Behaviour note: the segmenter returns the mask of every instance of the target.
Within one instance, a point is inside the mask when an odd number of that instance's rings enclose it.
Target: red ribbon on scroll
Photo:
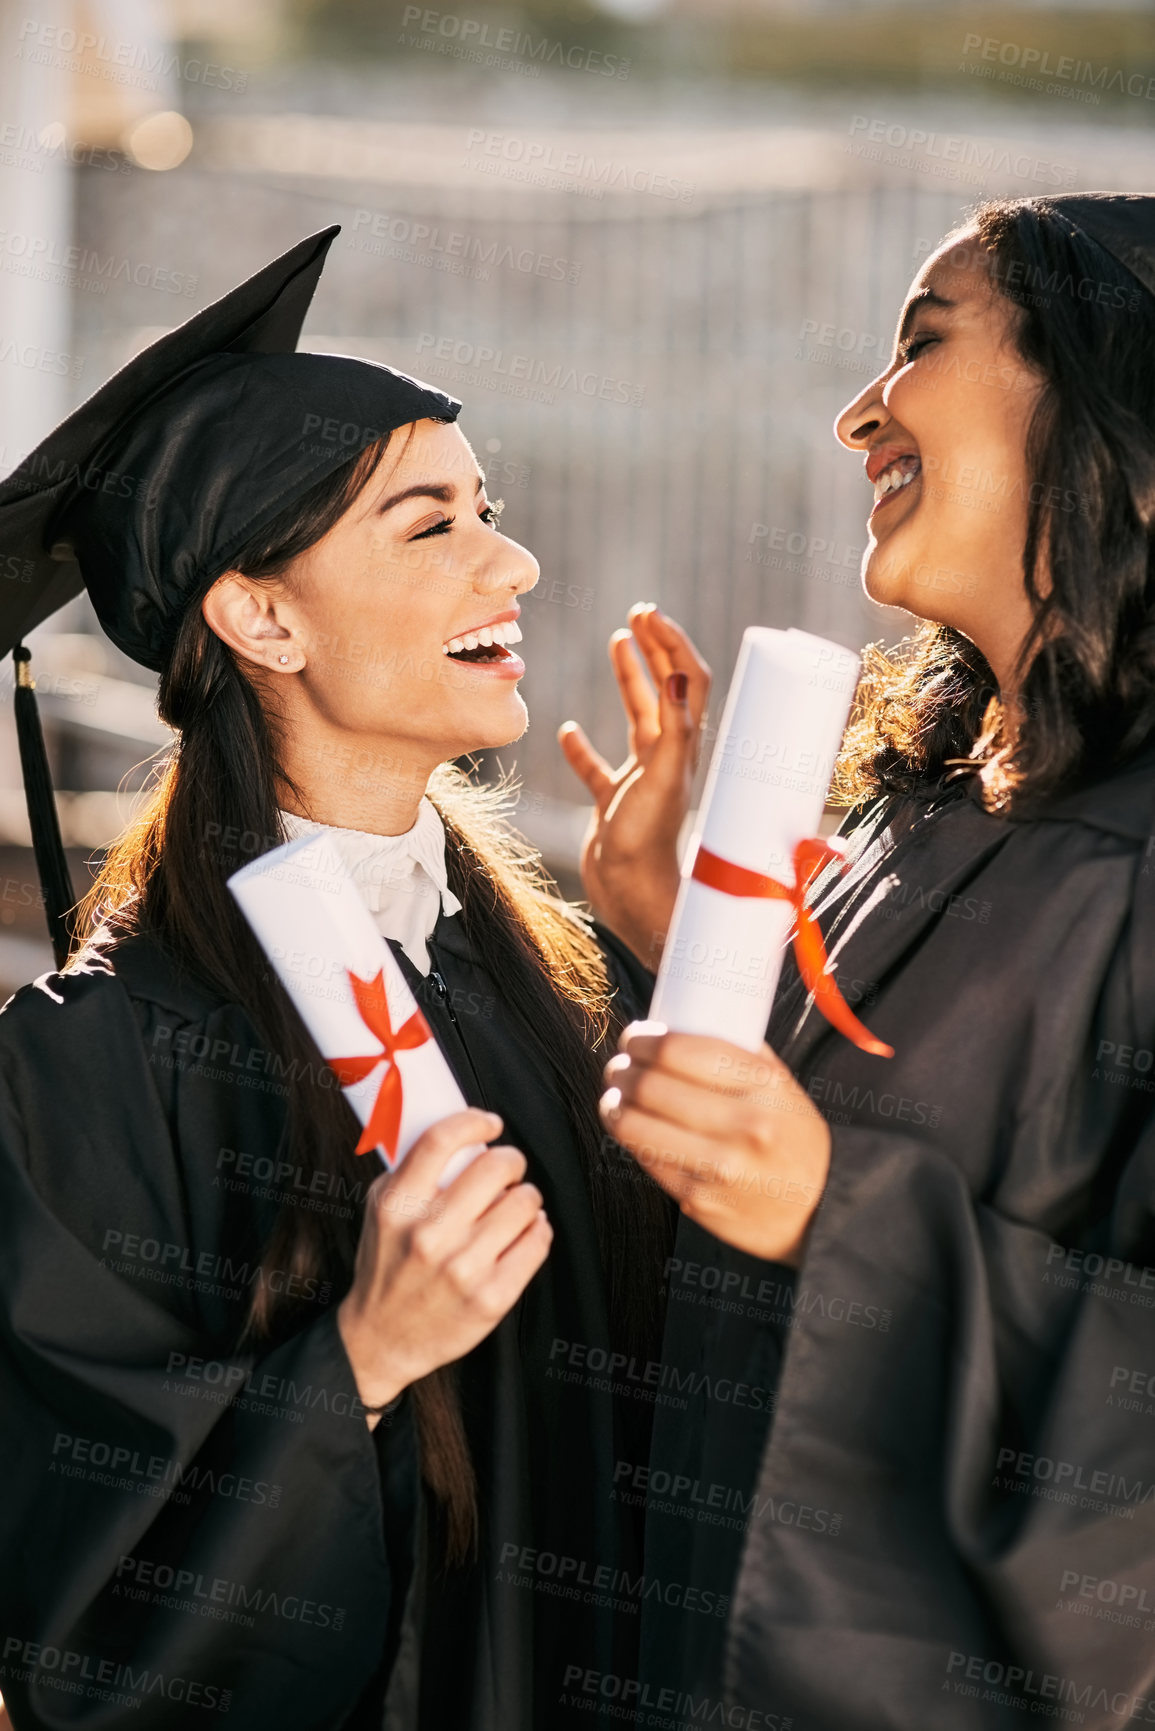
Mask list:
[[[403,1101],[402,1081],[395,1055],[398,1051],[419,1047],[432,1037],[429,1027],[419,1008],[395,1033],[392,1027],[382,971],[366,982],[349,971],[348,976],[362,1020],[382,1043],[383,1050],[374,1055],[327,1059],[344,1088],[363,1080],[383,1060],[387,1066],[371,1112],[355,1151],[359,1155],[383,1146],[388,1152],[388,1164],[392,1165],[396,1153]]]
[[[892,1057],[895,1049],[872,1036],[846,1002],[828,969],[828,959],[820,928],[805,900],[806,889],[817,872],[829,863],[843,860],[841,850],[820,838],[806,838],[796,845],[793,855],[794,882],[792,886],[729,861],[700,845],[690,874],[697,881],[731,896],[788,901],[795,909],[794,952],[802,979],[826,1020],[861,1049],[876,1056]]]

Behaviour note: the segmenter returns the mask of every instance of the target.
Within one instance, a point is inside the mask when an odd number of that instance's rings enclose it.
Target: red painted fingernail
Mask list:
[[[688,688],[688,675],[683,672],[675,672],[667,677],[667,688],[670,698],[676,703],[686,703]]]

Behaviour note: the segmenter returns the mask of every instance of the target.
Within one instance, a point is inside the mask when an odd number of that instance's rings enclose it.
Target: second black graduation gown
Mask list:
[[[874,1032],[897,1049],[889,1062],[861,1054],[814,1013],[792,966],[785,970],[769,1036],[832,1125],[832,1167],[791,1297],[774,1418],[753,1476],[747,1452],[732,1468],[753,1499],[725,1655],[731,1722],[862,1731],[991,1731],[1048,1720],[1096,1728],[1155,1722],[1155,862],[1151,844],[1155,763],[1151,756],[1028,822],[990,816],[965,792],[879,805],[852,835],[856,863],[842,881],[819,883],[815,899],[841,985]],[[715,1409],[697,1446],[724,1458],[726,1414]],[[743,1351],[754,1360],[776,1323],[746,1320]],[[707,1311],[683,1304],[668,1323],[703,1333]],[[733,1254],[707,1240],[699,1259],[722,1269]],[[658,1413],[654,1459],[669,1445],[665,1415]],[[650,1655],[654,1688],[661,1682],[660,1656]]]
[[[592,1722],[590,1711],[565,1705],[572,1675],[628,1668],[639,1618],[638,1548],[631,1511],[611,1498],[615,1460],[637,1450],[636,1423],[604,1386],[609,1339],[593,1220],[568,1117],[502,1005],[499,986],[474,964],[459,921],[442,918],[430,946],[435,973],[418,989],[468,1099],[501,1111],[507,1139],[524,1148],[556,1232],[550,1258],[515,1311],[460,1367],[465,1417],[478,1474],[482,1524],[478,1562],[446,1577],[423,1511],[411,1418],[404,1400],[391,1425],[368,1432],[324,1281],[302,1290],[307,1320],[286,1343],[254,1357],[235,1346],[255,1271],[281,1201],[327,1211],[360,1206],[339,1182],[294,1169],[284,1155],[284,1082],[245,1014],[175,972],[148,940],[130,939],[85,971],[47,976],[16,994],[0,1017],[0,1281],[3,1287],[0,1684],[18,1730],[229,1723],[288,1731],[383,1724],[385,1683],[390,1727],[514,1731]]]

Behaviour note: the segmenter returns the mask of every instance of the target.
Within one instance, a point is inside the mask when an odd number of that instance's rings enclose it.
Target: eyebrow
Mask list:
[[[905,309],[897,340],[900,345],[905,340],[915,317],[924,307],[933,307],[943,309],[953,309],[957,303],[927,287],[912,298]]]
[[[450,484],[431,481],[420,481],[392,495],[378,505],[377,510],[380,515],[413,497],[427,497],[442,503],[451,503],[457,490]],[[479,471],[474,491],[475,497],[485,488],[485,474]]]

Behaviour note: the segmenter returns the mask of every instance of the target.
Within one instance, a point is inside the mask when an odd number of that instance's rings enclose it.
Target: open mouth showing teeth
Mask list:
[[[910,454],[897,459],[874,481],[874,501],[875,505],[910,485],[921,472],[921,462],[917,456]]]
[[[522,632],[515,621],[504,621],[451,639],[442,646],[444,654],[455,660],[474,663],[498,661],[508,659],[507,645],[522,641]]]

